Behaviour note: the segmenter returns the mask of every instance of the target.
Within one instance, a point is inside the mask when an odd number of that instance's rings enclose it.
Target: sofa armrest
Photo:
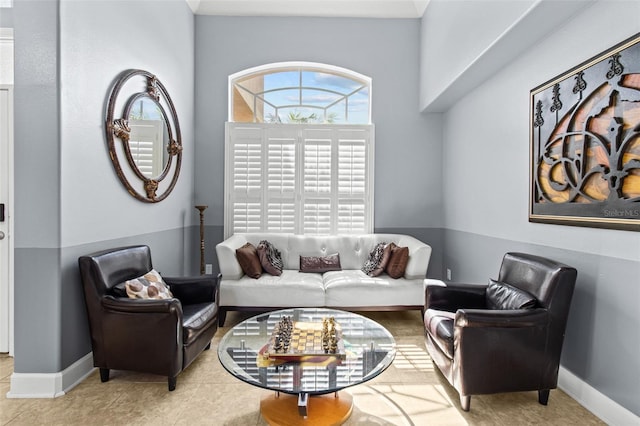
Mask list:
[[[183,305],[213,302],[220,300],[217,296],[219,291],[219,278],[214,276],[207,276],[181,277],[162,277],[170,287],[173,296],[181,301]]]
[[[471,309],[475,308],[480,309],[486,307],[486,300],[485,295],[487,286],[481,285],[452,283],[447,283],[446,285],[432,284],[425,285],[425,310],[432,309],[454,312],[461,308],[466,308]]]
[[[430,260],[432,250],[430,246],[423,242],[409,235],[402,235],[397,244],[400,246],[406,246],[409,250],[409,259],[405,271],[404,277],[407,279],[424,279],[426,276]]]
[[[237,260],[236,254],[236,250],[246,243],[247,241],[246,237],[241,234],[235,234],[227,239],[216,245],[216,252],[221,275],[225,279],[239,279],[245,274]]]
[[[547,324],[548,318],[548,310],[541,308],[536,309],[500,310],[472,309],[459,309],[456,313],[454,327],[492,327],[496,328],[541,327]]]

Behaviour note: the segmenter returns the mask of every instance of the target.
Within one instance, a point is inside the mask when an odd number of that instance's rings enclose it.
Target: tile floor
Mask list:
[[[212,350],[206,351],[185,371],[179,377],[175,392],[167,392],[166,377],[112,370],[110,382],[101,383],[97,370],[62,397],[54,399],[6,399],[13,367],[12,358],[0,354],[0,425],[252,425],[261,426],[266,424],[259,415],[259,399],[270,392],[236,380],[222,368],[217,357],[217,344],[221,336],[233,325],[247,316],[237,313],[229,313],[225,327],[218,331],[212,343]],[[365,314],[382,324],[396,337],[398,353],[392,366],[372,381],[348,389],[354,399],[354,410],[346,425],[600,425],[605,424],[561,390],[552,390],[548,406],[537,404],[537,392],[525,392],[471,397],[471,412],[462,412],[457,394],[433,365],[425,351],[419,311],[402,312],[372,313]]]

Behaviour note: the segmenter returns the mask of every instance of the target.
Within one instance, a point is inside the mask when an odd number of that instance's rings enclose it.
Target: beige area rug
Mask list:
[[[271,392],[234,379],[220,364],[217,354],[217,344],[230,327],[249,316],[244,314],[229,313],[226,326],[219,330],[213,340],[211,350],[206,351],[178,377],[176,391],[168,392],[165,377],[122,371],[112,371],[110,382],[101,383],[97,370],[62,397],[54,399],[6,399],[13,367],[12,358],[0,355],[0,425],[197,425],[262,426],[266,425],[259,412],[260,399]],[[471,412],[463,412],[460,408],[457,393],[434,367],[425,349],[420,315],[418,311],[364,314],[384,325],[396,337],[397,355],[392,366],[371,381],[347,389],[354,401],[354,410],[345,425],[594,425],[603,423],[562,391],[552,390],[548,407],[537,403],[537,392],[525,392],[471,397]],[[309,410],[314,409],[310,400]]]

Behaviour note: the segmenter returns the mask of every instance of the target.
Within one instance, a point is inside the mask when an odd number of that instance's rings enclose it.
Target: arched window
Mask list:
[[[371,124],[370,110],[371,78],[346,69],[322,64],[302,62],[288,62],[267,65],[245,70],[230,76],[229,117],[232,122],[279,123]]]
[[[272,64],[246,70],[229,76],[229,120],[225,129],[225,238],[235,233],[258,232],[324,235],[373,233],[373,198],[374,130],[371,120],[371,79],[349,70],[321,64],[296,62]]]

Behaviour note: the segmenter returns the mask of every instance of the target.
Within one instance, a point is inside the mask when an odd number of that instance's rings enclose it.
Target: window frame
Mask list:
[[[366,87],[368,94],[368,100],[367,123],[340,123],[346,125],[355,124],[359,125],[364,124],[372,124],[372,79],[367,76],[345,68],[321,63],[298,61],[292,61],[290,62],[281,62],[262,65],[251,68],[232,74],[228,78],[228,118],[229,122],[234,122],[234,95],[235,83],[239,80],[246,79],[252,76],[263,74],[269,74],[284,71],[316,71],[334,75],[349,79],[362,84],[358,91]],[[286,89],[305,90],[310,89],[331,92],[325,88],[304,86],[301,80],[297,86],[283,87],[277,90]],[[302,100],[300,99],[300,104],[282,105],[280,108],[299,106],[303,109]],[[357,91],[346,96],[347,99]],[[268,90],[263,93],[273,92],[273,90]],[[346,119],[349,113],[346,113]]]
[[[261,232],[312,235],[361,234],[374,232],[374,187],[375,131],[372,121],[372,78],[354,71],[326,64],[296,61],[266,64],[234,73],[228,77],[228,121],[225,125],[224,196],[224,236],[228,239],[233,233]],[[304,104],[303,91],[311,89],[341,94],[344,105],[344,123],[336,124],[327,119],[327,112],[336,102],[324,108],[321,122],[307,122],[305,113],[302,122],[297,120],[286,122],[280,117],[274,121],[267,121],[264,94],[272,91],[293,89],[300,92],[297,105],[279,105],[275,110],[298,106],[303,110],[313,110],[315,106]],[[292,78],[283,81],[282,87],[264,87],[265,82],[254,77],[284,72],[297,73],[298,87]],[[357,113],[357,122],[349,123],[350,101],[354,95],[367,97],[366,124],[363,110]],[[319,83],[323,74],[347,80],[347,86],[330,81],[325,87]],[[311,78],[305,83],[305,72],[311,72]],[[234,117],[234,104],[241,108]],[[241,87],[245,81],[251,90]],[[340,93],[339,87],[351,89]],[[308,163],[312,157],[318,164]],[[235,123],[235,117],[243,120]],[[247,109],[249,102],[254,107]]]

